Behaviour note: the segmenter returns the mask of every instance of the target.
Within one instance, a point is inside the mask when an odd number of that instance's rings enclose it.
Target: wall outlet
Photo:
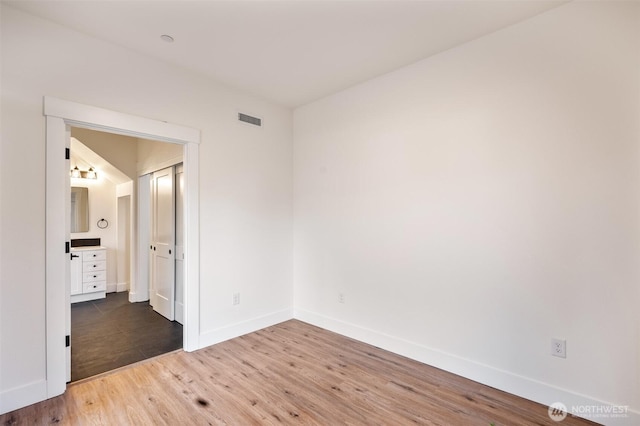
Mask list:
[[[565,358],[566,358],[566,340],[553,338],[552,340],[551,338],[551,355],[558,357]]]
[[[345,303],[345,298],[344,293],[339,293],[338,297],[339,303]]]
[[[240,303],[240,293],[234,293],[233,296],[233,305],[239,305]]]

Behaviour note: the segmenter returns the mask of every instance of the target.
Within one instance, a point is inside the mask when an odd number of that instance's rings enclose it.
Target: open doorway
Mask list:
[[[182,269],[177,266],[183,259],[183,187],[178,183],[182,173],[182,149],[180,145],[80,128],[71,127],[70,158],[72,191],[84,189],[86,227],[79,229],[71,225],[71,282],[77,284],[71,286],[71,370],[70,381],[76,381],[181,348],[183,337]],[[135,256],[133,233],[142,247],[147,247],[146,235],[152,235],[150,256]],[[132,270],[149,270],[149,275],[132,275]],[[146,203],[150,198],[152,210]]]
[[[70,184],[70,166],[68,152],[71,126],[104,131],[117,134],[183,144],[185,201],[184,214],[185,237],[184,282],[184,320],[183,349],[189,351],[199,349],[199,202],[198,171],[200,134],[198,130],[165,122],[48,97],[44,97],[44,114],[46,118],[46,260],[46,369],[46,397],[50,398],[65,393],[70,361],[70,350],[68,346],[70,326],[70,298],[69,227],[68,223],[70,198],[66,189]]]

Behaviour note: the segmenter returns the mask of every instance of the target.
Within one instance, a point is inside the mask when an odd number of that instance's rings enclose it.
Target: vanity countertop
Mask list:
[[[88,251],[93,250],[106,249],[106,247],[100,246],[85,246],[83,247],[72,247],[70,250],[73,252]]]

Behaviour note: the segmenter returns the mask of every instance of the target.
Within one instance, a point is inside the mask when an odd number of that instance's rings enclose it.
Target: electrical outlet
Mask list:
[[[551,355],[558,357],[565,358],[566,358],[566,340],[552,338],[551,341]]]
[[[233,305],[239,305],[240,303],[240,293],[234,293],[233,296]]]
[[[344,293],[339,293],[338,297],[339,303],[345,303],[345,300]]]

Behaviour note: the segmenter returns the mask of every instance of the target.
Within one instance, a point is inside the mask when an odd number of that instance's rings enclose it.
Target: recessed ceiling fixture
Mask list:
[[[165,34],[161,35],[160,38],[164,41],[168,43],[170,43],[174,42],[174,38],[172,36]]]

